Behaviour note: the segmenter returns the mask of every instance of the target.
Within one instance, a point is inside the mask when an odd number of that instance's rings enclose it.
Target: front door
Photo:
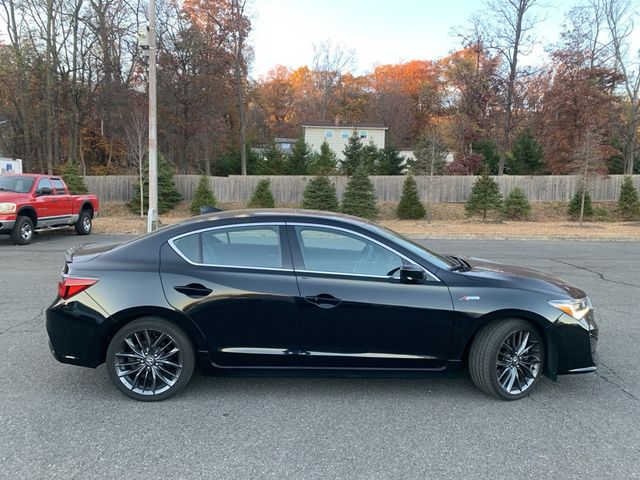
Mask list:
[[[299,344],[299,316],[296,299],[299,295],[286,235],[282,235],[285,226],[274,224],[246,224],[214,228],[177,238],[164,245],[161,252],[161,278],[166,297],[170,304],[183,312],[195,322],[207,339],[212,362],[219,367],[272,367],[295,366]]]
[[[434,277],[422,284],[415,285],[400,283],[397,270],[409,260],[380,243],[361,234],[334,227],[315,225],[288,225],[300,293],[301,329],[301,366],[323,368],[412,369],[443,369],[447,363],[453,320],[451,298],[447,286]]]

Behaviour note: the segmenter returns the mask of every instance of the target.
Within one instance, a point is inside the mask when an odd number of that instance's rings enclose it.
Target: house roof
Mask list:
[[[302,122],[302,127],[328,127],[349,129],[358,128],[381,129],[387,130],[388,128],[384,123],[366,122],[340,122],[337,124],[333,121],[309,121],[305,122]]]

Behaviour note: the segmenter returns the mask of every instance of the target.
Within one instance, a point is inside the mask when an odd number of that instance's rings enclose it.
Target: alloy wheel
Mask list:
[[[118,380],[129,390],[140,395],[158,395],[170,389],[179,380],[183,367],[183,355],[176,341],[166,333],[151,329],[143,329],[130,334],[121,341],[114,356],[114,365]]]
[[[21,226],[20,233],[20,234],[23,240],[28,241],[32,237],[33,233],[33,229],[31,225],[27,222],[26,222]]]
[[[502,389],[509,395],[515,395],[523,393],[532,386],[540,372],[542,362],[541,355],[541,351],[539,343],[529,331],[523,330],[517,330],[509,335],[503,342],[500,347],[497,355],[496,366],[496,374],[498,382]]]
[[[91,220],[89,217],[85,217],[82,222],[82,228],[83,228],[85,232],[89,232],[91,228]]]

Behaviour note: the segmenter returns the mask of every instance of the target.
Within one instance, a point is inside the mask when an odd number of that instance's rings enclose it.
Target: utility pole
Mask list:
[[[149,144],[148,148],[149,172],[149,194],[148,231],[154,230],[157,225],[158,193],[157,176],[157,116],[156,93],[156,59],[157,55],[156,42],[156,9],[155,0],[149,0],[148,8],[149,22],[148,42],[149,60],[149,76],[148,83],[149,105]]]

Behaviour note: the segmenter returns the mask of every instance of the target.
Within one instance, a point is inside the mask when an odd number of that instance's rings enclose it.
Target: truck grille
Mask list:
[[[598,352],[597,348],[598,338],[596,335],[591,334],[590,337],[591,353],[594,364],[597,364],[599,360]]]

